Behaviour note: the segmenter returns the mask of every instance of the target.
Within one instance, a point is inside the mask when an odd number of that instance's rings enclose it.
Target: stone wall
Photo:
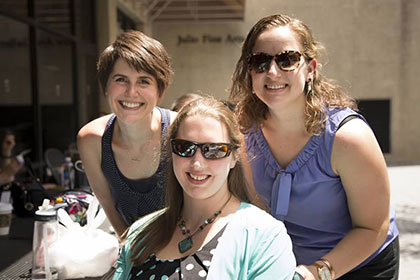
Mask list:
[[[303,20],[312,30],[316,38],[324,44],[327,51],[326,56],[320,61],[323,65],[322,72],[327,76],[336,80],[353,95],[360,99],[389,99],[391,103],[391,120],[390,153],[385,154],[388,164],[413,163],[420,163],[420,150],[418,146],[420,137],[420,119],[417,115],[417,107],[420,102],[416,80],[420,61],[420,55],[417,50],[420,42],[420,1],[412,0],[352,0],[328,0],[318,1],[296,0],[292,1],[280,0],[247,0],[245,20],[241,22],[222,24],[205,24],[173,25],[156,24],[152,26],[153,36],[164,44],[171,56],[175,73],[175,79],[162,102],[162,106],[168,107],[175,98],[187,92],[199,91],[212,94],[221,98],[227,98],[231,80],[231,76],[240,53],[241,41],[246,35],[251,26],[261,17],[275,13],[283,13]]]

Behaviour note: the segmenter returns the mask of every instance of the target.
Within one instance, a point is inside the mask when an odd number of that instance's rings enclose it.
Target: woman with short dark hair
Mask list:
[[[160,148],[164,145],[162,138],[175,113],[157,106],[171,81],[173,73],[171,68],[169,56],[161,43],[139,31],[129,31],[123,33],[108,47],[102,53],[98,62],[98,73],[100,84],[113,113],[94,120],[84,126],[78,133],[78,147],[90,185],[117,234],[121,235],[127,227],[140,217],[162,208],[164,203],[166,162]]]

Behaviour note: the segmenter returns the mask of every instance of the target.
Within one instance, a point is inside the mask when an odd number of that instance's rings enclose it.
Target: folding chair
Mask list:
[[[51,171],[56,184],[61,184],[61,170],[60,170],[65,160],[65,156],[63,152],[60,150],[56,148],[48,148],[44,153],[44,159],[47,166]]]

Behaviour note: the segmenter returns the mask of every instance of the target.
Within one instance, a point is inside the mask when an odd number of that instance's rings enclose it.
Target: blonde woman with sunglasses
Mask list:
[[[363,116],[358,113],[355,100],[344,93],[341,88],[320,74],[318,59],[322,45],[313,38],[309,28],[302,21],[283,15],[272,15],[261,19],[252,28],[243,44],[242,53],[235,70],[230,98],[237,105],[236,112],[242,130],[245,135],[246,150],[243,163],[253,202],[269,209],[274,217],[284,222],[290,236],[298,265],[297,270],[306,279],[312,280],[351,279],[397,279],[399,262],[398,230],[395,221],[395,214],[390,206],[390,190],[385,160],[373,133]]]
[[[113,280],[128,279],[259,279],[293,279],[296,263],[292,251],[291,242],[282,223],[264,211],[246,202],[248,198],[239,157],[241,134],[230,109],[221,102],[209,97],[203,97],[184,106],[179,113],[169,131],[168,150],[169,166],[168,189],[165,208],[138,220],[128,231],[126,241],[122,249]]]

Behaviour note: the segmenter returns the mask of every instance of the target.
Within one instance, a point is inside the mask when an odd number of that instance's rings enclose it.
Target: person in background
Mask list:
[[[190,102],[202,97],[202,95],[201,94],[193,93],[188,93],[184,94],[179,97],[172,103],[170,108],[172,111],[179,112],[182,108],[184,106]]]
[[[270,208],[271,215],[284,222],[291,239],[298,265],[297,270],[306,279],[398,279],[399,259],[398,231],[395,220],[395,214],[390,205],[390,188],[385,160],[373,133],[363,116],[358,113],[355,100],[349,96],[335,83],[321,75],[318,60],[322,45],[314,39],[310,30],[303,22],[285,15],[272,15],[260,19],[250,30],[243,44],[242,52],[234,72],[230,100],[237,105],[236,110],[241,129],[245,135],[246,151],[244,158],[244,168],[254,203]]]
[[[15,176],[22,168],[24,164],[23,157],[19,158],[20,157],[13,156],[13,149],[16,144],[15,139],[15,135],[13,131],[9,129],[2,129],[0,132],[1,154],[0,155],[0,185],[6,184],[14,181]]]
[[[80,129],[77,139],[77,145],[91,188],[98,199],[116,233],[120,235],[138,218],[162,208],[164,203],[166,164],[161,148],[164,144],[162,138],[174,117],[175,113],[157,106],[170,83],[173,74],[170,63],[170,58],[161,43],[138,31],[128,31],[118,36],[114,43],[105,49],[98,60],[98,74],[100,83],[113,114],[97,118]]]
[[[173,123],[169,131],[168,152],[172,151],[172,156],[168,156],[169,166],[167,202],[165,208],[140,219],[132,225],[126,234],[127,238],[122,248],[113,279],[248,279],[292,279],[295,272],[295,260],[290,239],[283,224],[264,211],[248,203],[244,177],[239,159],[240,153],[241,135],[232,111],[221,102],[209,97],[203,97],[184,106]]]

